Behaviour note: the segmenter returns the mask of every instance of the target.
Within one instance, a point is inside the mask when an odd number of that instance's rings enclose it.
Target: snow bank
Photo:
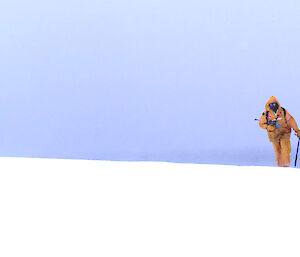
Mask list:
[[[9,158],[0,158],[0,197],[1,215],[0,224],[1,256],[153,256],[290,256],[299,256],[300,228],[300,210],[299,206],[300,186],[300,174],[298,169],[266,167],[248,167],[142,162],[121,162]]]

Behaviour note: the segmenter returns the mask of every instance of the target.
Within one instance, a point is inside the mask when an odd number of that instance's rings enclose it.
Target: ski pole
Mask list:
[[[299,148],[300,138],[298,140],[297,151],[296,152],[295,163],[294,168],[296,168],[297,162],[298,152]]]

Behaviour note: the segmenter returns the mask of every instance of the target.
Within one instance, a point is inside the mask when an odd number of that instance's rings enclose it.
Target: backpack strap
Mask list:
[[[282,107],[281,107],[284,113],[284,118],[286,118],[286,109]]]
[[[266,119],[267,125],[269,122],[269,118],[268,120],[269,112],[270,111],[266,111]]]
[[[266,123],[265,124],[269,125],[269,121],[268,117],[269,115],[269,111],[265,111],[267,112],[263,112],[262,115],[265,115],[266,119]]]

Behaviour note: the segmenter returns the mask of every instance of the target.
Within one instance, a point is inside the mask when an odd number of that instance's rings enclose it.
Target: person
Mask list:
[[[273,145],[275,153],[277,166],[282,167],[290,167],[290,160],[291,146],[290,142],[291,128],[295,131],[298,137],[300,137],[300,131],[295,120],[286,109],[282,107],[276,98],[272,95],[266,104],[266,108],[261,117],[259,123],[260,127],[267,130],[268,134],[269,140]]]

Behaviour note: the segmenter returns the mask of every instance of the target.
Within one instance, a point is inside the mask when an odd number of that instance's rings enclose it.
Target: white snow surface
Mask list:
[[[290,256],[300,256],[300,227],[300,169],[267,167],[253,167],[145,162],[125,162],[16,158],[0,158],[0,239],[1,243],[0,256],[52,256],[140,256],[244,256]]]

